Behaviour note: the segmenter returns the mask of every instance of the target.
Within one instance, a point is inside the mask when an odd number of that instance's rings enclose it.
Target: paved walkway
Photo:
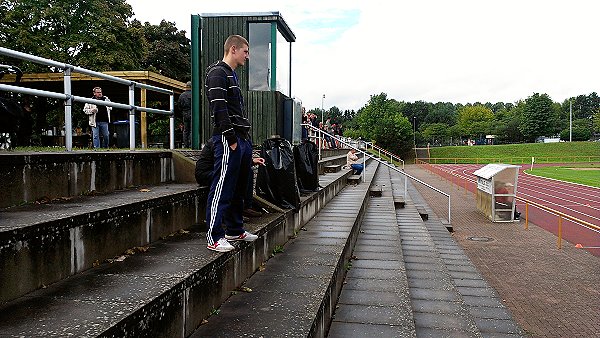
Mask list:
[[[410,165],[405,167],[407,173],[451,194],[453,236],[479,271],[497,292],[522,328],[532,337],[600,337],[600,259],[583,250],[575,248],[573,244],[564,242],[561,250],[556,249],[556,236],[529,222],[529,230],[524,230],[524,221],[517,223],[493,223],[477,210],[473,194],[415,165]],[[442,219],[447,219],[447,198],[417,183],[417,188],[434,212]],[[488,237],[493,239],[489,242],[471,241],[469,237]]]

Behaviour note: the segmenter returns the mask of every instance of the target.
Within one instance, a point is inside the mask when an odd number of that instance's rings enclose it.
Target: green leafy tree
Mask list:
[[[448,102],[440,102],[433,104],[429,112],[424,119],[424,123],[430,124],[439,123],[444,123],[448,125],[455,125],[457,118],[457,110],[453,104]]]
[[[337,107],[336,106],[332,106],[326,113],[326,118],[331,118],[331,123],[340,123],[340,122],[342,118],[342,114],[341,110]]]
[[[98,0],[4,0],[0,4],[0,39],[4,47],[46,58],[99,71],[116,70],[129,70],[138,69],[147,52],[143,33],[139,27],[129,26],[132,10],[131,6],[124,0],[105,1]],[[46,66],[15,61],[17,65],[27,72],[48,71]]]
[[[407,153],[413,146],[413,140],[412,125],[405,116],[401,114],[402,103],[392,99],[388,99],[386,93],[382,93],[378,95],[372,95],[368,103],[359,112],[357,116],[360,134],[366,139],[373,140],[379,145],[391,151],[401,155]]]
[[[441,145],[448,136],[448,124],[442,123],[433,123],[431,124],[423,125],[423,129],[422,134],[423,138],[433,145]]]
[[[413,103],[404,103],[402,106],[402,114],[408,118],[411,122],[415,124],[415,129],[419,130],[420,125],[427,122],[426,117],[431,113],[433,104],[422,101],[416,101]],[[440,121],[435,121],[436,122],[442,122]],[[431,121],[432,124],[434,121]]]
[[[458,124],[463,132],[463,135],[469,137],[480,137],[480,138],[489,133],[494,117],[491,109],[479,104],[480,105],[466,106],[460,109],[458,115]]]
[[[599,109],[593,114],[592,118],[593,132],[596,133],[600,133],[600,109]]]
[[[570,141],[570,137],[572,141],[588,141],[592,135],[590,125],[590,120],[583,118],[585,119],[578,119],[574,121],[573,120],[572,133],[570,132],[569,128],[563,129],[560,134],[560,139],[564,141]]]
[[[525,140],[529,142],[534,142],[539,136],[549,136],[557,134],[560,130],[560,126],[558,126],[558,115],[559,108],[554,105],[550,97],[546,94],[535,93],[526,99],[521,121],[519,127],[519,129],[523,135]]]
[[[156,72],[171,78],[177,79],[183,82],[187,81],[191,79],[191,67],[190,58],[191,48],[190,41],[186,36],[184,31],[179,31],[173,22],[162,20],[159,25],[152,25],[146,21],[142,27],[136,19],[131,25],[141,27],[148,45],[148,51],[147,56],[141,65],[144,69]]]
[[[450,138],[449,143],[452,145],[461,145],[462,143],[462,135],[464,135],[464,132],[463,132],[458,124],[449,127],[448,130],[448,137]]]
[[[521,120],[521,117],[524,106],[524,102],[521,101],[517,106],[511,105],[512,109],[502,109],[494,114],[494,119],[491,133],[496,135],[495,144],[518,143],[523,141],[523,136],[519,129],[519,125]]]

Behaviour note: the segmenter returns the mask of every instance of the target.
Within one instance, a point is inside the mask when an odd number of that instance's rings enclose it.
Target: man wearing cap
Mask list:
[[[191,86],[191,81],[188,81],[185,86],[185,90],[180,96],[178,100],[178,104],[179,108],[182,112],[183,118],[183,124],[184,128],[183,133],[183,148],[191,148],[191,103],[192,99]]]

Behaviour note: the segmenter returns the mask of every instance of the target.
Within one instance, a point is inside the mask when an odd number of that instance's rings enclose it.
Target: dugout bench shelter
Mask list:
[[[489,164],[475,171],[474,174],[477,178],[477,187],[476,194],[477,208],[493,222],[514,222],[518,175],[520,166],[507,164],[493,163],[495,164]]]

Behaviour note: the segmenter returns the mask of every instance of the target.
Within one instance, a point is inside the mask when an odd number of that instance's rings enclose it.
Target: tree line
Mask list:
[[[149,70],[184,82],[190,79],[190,41],[185,35],[185,31],[178,30],[173,22],[163,21],[157,25],[142,23],[133,17],[132,7],[123,0],[105,1],[101,0],[4,0],[0,2],[0,40],[3,47],[97,71],[126,70]],[[61,70],[27,62],[0,57],[0,63],[7,63],[19,67],[24,72],[44,72]]]
[[[98,71],[121,70],[150,70],[181,81],[190,80],[190,40],[172,22],[162,21],[157,26],[133,19],[132,7],[123,0],[2,0],[0,4],[0,42],[3,47]],[[561,103],[554,102],[547,94],[535,93],[526,99],[513,103],[491,103],[455,104],[447,102],[432,103],[423,101],[405,102],[390,98],[384,93],[372,95],[364,107],[358,110],[341,110],[335,106],[325,111],[313,108],[309,113],[332,118],[332,123],[342,124],[345,135],[373,140],[384,147],[402,154],[412,149],[413,145],[440,145],[463,144],[466,139],[481,140],[487,135],[495,135],[494,144],[532,142],[541,136],[560,136],[564,141],[569,139],[569,110],[572,105],[572,140],[588,140],[600,132],[600,99],[595,91],[590,94],[569,98]],[[32,63],[0,57],[0,62],[18,66],[25,72],[61,71]]]
[[[191,43],[184,30],[178,30],[174,23],[163,20],[157,25],[133,19],[133,8],[123,0],[105,1],[99,0],[4,0],[0,2],[0,46],[17,51],[100,72],[117,70],[122,71],[144,70],[154,72],[184,82],[191,79]],[[64,124],[64,113],[63,103],[59,100],[19,95],[19,100],[27,113],[24,120],[20,122],[19,130],[23,135],[17,145],[39,145],[41,141],[41,134],[46,127],[51,126],[59,127]],[[25,73],[63,72],[59,69],[0,55],[0,63],[18,67]],[[74,127],[87,128],[87,118],[80,109],[73,109]],[[149,120],[149,131],[159,131],[165,123],[158,115],[150,115]],[[160,102],[147,102],[148,107],[158,107]]]
[[[324,112],[325,118],[332,117],[332,123],[343,123],[345,136],[372,140],[383,147],[403,155],[411,150],[414,144],[421,146],[462,145],[468,140],[478,143],[488,142],[485,136],[494,135],[493,144],[500,144],[534,142],[541,137],[558,137],[562,140],[587,141],[600,134],[600,98],[596,92],[567,99],[560,103],[555,102],[546,94],[535,93],[527,98],[513,103],[482,103],[478,102],[465,104],[445,102],[432,103],[423,101],[405,102],[389,98],[386,93],[372,95],[367,104],[356,112],[347,110],[342,113],[338,107],[333,107],[326,111],[315,109],[308,111],[320,117]]]

